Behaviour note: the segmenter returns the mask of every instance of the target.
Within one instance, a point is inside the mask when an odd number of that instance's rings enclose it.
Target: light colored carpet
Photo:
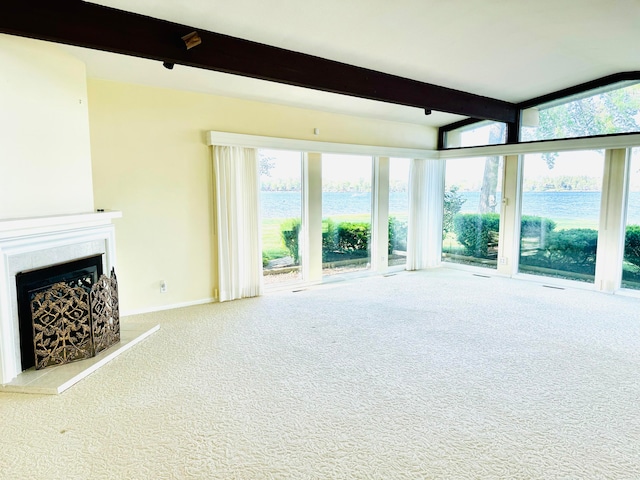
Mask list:
[[[176,479],[402,479],[407,478],[504,479],[640,479],[640,299],[575,290],[558,290],[516,280],[478,277],[462,271],[440,269],[338,283],[297,293],[281,292],[259,298],[131,317],[128,321],[162,325],[160,331],[59,396],[0,394],[0,474],[1,478]]]

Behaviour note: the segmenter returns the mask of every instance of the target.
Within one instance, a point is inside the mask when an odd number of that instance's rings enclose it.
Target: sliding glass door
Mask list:
[[[372,198],[372,157],[337,154],[322,154],[322,262],[324,275],[362,271],[370,268],[370,254]]]
[[[581,151],[524,155],[520,253],[519,272],[590,282],[594,282],[604,165],[604,151]]]
[[[303,246],[302,241],[302,154],[299,152],[259,149],[261,193],[261,231],[263,266],[265,285],[301,281],[302,277]]]
[[[497,260],[500,214],[503,161],[503,157],[479,157],[481,158],[447,159],[446,167],[443,222],[443,236],[442,255],[443,261],[492,268],[497,268]]]

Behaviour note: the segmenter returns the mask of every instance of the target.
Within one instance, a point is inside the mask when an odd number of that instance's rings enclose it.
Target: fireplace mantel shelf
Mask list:
[[[34,234],[54,230],[79,227],[85,225],[96,225],[106,223],[110,223],[112,219],[123,217],[121,211],[108,211],[96,212],[48,216],[8,219],[0,220],[0,239],[23,235]]]

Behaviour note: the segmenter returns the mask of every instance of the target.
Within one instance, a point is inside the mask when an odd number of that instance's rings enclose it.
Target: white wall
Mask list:
[[[435,146],[436,130],[428,127],[347,116],[216,96],[93,80],[87,81],[84,64],[54,44],[7,35],[0,35],[0,219],[54,215],[93,211],[95,207],[123,211],[123,219],[115,221],[122,311],[148,310],[204,300],[212,297],[217,286],[215,280],[216,259],[212,248],[210,148],[206,144],[206,132],[212,130],[310,140],[319,140],[313,134],[314,127],[321,129],[323,141],[411,148],[429,148]],[[170,287],[166,294],[160,294],[158,283],[165,279]]]
[[[51,44],[7,35],[0,35],[0,219],[86,212],[93,210],[93,201],[86,79],[85,64]]]
[[[355,144],[428,149],[434,146],[437,136],[434,128],[424,126],[382,121],[197,93],[90,79],[88,83],[95,207],[123,211],[123,218],[115,221],[117,236],[118,276],[122,311],[128,313],[191,303],[212,298],[217,287],[216,278],[217,259],[214,252],[215,238],[212,232],[211,148],[206,145],[206,133],[211,130],[256,135]],[[160,280],[167,280],[168,292],[160,293]],[[323,132],[320,138],[313,135],[314,127]]]

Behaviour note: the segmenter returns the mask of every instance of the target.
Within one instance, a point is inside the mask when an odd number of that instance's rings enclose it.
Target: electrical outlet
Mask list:
[[[167,291],[167,284],[165,280],[162,280],[160,283],[160,292],[162,293],[166,293]]]

